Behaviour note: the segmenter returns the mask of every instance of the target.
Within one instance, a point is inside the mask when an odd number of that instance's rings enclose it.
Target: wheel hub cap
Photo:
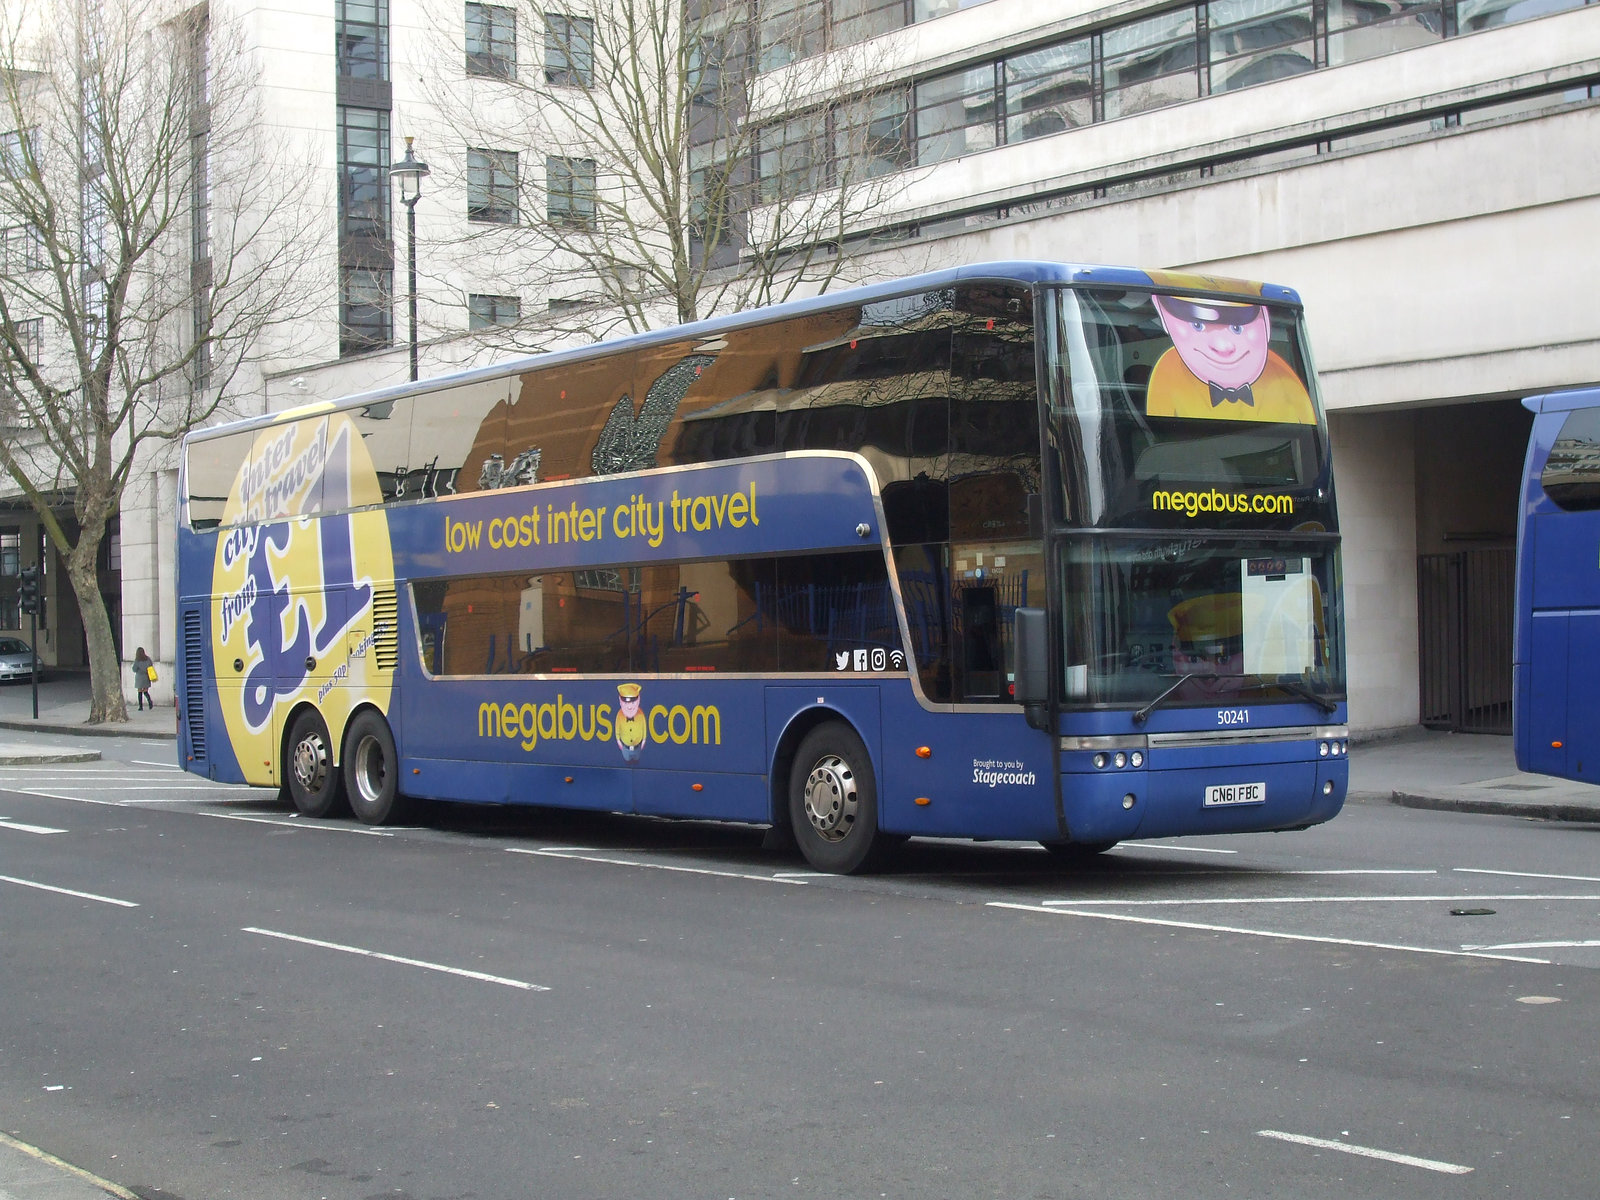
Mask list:
[[[362,739],[356,750],[356,761],[355,782],[362,799],[369,803],[375,803],[382,795],[385,783],[384,756],[377,738],[369,736]]]
[[[855,776],[848,762],[834,755],[826,755],[813,766],[805,782],[804,797],[806,815],[817,834],[827,841],[838,842],[849,834],[857,817],[858,800]]]
[[[320,792],[327,778],[328,766],[327,750],[320,736],[311,735],[301,740],[294,749],[293,768],[297,781],[307,793],[316,794]]]

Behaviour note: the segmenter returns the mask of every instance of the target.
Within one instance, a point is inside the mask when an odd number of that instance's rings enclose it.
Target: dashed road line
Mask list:
[[[250,823],[264,824],[299,830],[356,834],[374,837],[393,837],[396,830],[371,828],[298,820],[248,816],[240,814],[213,812],[202,810],[191,810],[194,815]]]
[[[507,852],[529,855],[661,871],[746,880],[765,883],[777,883],[804,886],[811,876],[797,877],[791,873],[765,874],[739,872],[615,858],[588,851],[584,848],[549,847],[545,848],[508,847]]]
[[[42,835],[67,833],[65,829],[30,824],[14,821],[11,817],[0,816],[0,829],[5,829]]]
[[[19,886],[73,897],[125,908],[136,908],[141,906],[137,903],[111,897],[69,889],[14,877],[0,875],[0,882],[10,883]]]
[[[1311,1147],[1330,1150],[1415,1167],[1446,1174],[1462,1175],[1472,1173],[1475,1168],[1438,1160],[1430,1159],[1348,1143],[1273,1130],[1259,1130],[1258,1136]]]
[[[368,949],[299,936],[287,933],[254,927],[245,927],[240,931],[266,937],[398,964],[412,966],[475,980],[507,986],[521,990],[547,992],[552,989],[546,986],[427,961],[392,955]]]
[[[1069,899],[1040,901],[1046,906],[1067,905],[1079,907],[1161,907],[1381,903],[1461,903],[1531,901],[1600,902],[1600,894],[1562,894],[1516,893],[1480,895],[1371,895],[1251,897],[1210,897],[1143,899]]]
[[[1180,921],[1077,908],[1070,909],[1041,904],[1036,905],[990,900],[988,907],[1058,916],[1067,916],[1213,933],[1224,933],[1302,942],[1455,957],[1481,958],[1549,966],[1551,961],[1547,959],[1474,951],[1462,951],[1395,943],[1389,943],[1195,922]]]
[[[1600,882],[1600,876],[1574,875],[1542,873],[1474,868],[1458,868],[1453,869],[1457,873],[1479,874],[1506,877],[1541,879],[1577,882]]]

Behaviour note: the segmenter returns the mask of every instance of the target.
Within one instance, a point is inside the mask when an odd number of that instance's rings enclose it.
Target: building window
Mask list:
[[[997,106],[995,65],[988,63],[923,81],[916,86],[917,161],[924,164],[948,160],[972,152],[990,149],[997,144]]]
[[[468,149],[468,219],[473,221],[516,225],[519,218],[518,195],[518,156],[516,152],[482,149]]]
[[[21,528],[17,526],[0,527],[0,577],[16,577],[20,575]]]
[[[591,84],[594,52],[593,22],[590,18],[575,17],[554,13],[545,13],[545,79],[550,85],[587,87]]]
[[[387,0],[336,0],[336,45],[338,72],[342,77],[371,80],[384,80],[388,78],[387,30],[389,17]]]
[[[1295,75],[1316,69],[1312,3],[1305,0],[1215,0],[1208,7],[1210,92],[1219,93]]]
[[[547,159],[548,218],[551,224],[581,228],[594,228],[597,188],[595,160],[552,157]]]
[[[1400,0],[1376,6],[1355,0],[1327,0],[1328,48],[1326,61],[1331,67],[1435,42],[1447,36],[1445,23],[1447,16],[1453,25],[1456,17],[1451,5],[1440,6],[1439,0]],[[1557,10],[1554,4],[1525,6],[1530,15],[1541,15]],[[1476,11],[1486,7],[1478,4],[1462,4],[1460,9]]]
[[[827,118],[825,113],[817,112],[802,115],[761,131],[757,161],[759,199],[764,203],[819,191],[828,184]]]
[[[391,308],[392,292],[392,271],[351,267],[340,267],[340,355],[347,356],[389,346],[392,340]]]
[[[465,6],[466,20],[466,70],[468,74],[501,78],[514,78],[517,69],[516,14],[512,8],[468,2]]]
[[[759,71],[769,71],[820,53],[828,46],[828,16],[825,0],[771,0],[760,7],[758,66]]]
[[[1009,143],[1024,141],[1091,123],[1093,118],[1093,42],[1088,37],[1048,47],[1004,61],[1003,69],[1005,141]]]
[[[383,110],[340,106],[338,110],[340,231],[342,236],[381,239],[389,238],[389,113]]]
[[[5,327],[3,332],[5,357],[37,366],[42,359],[42,318],[30,318],[16,321]]]
[[[913,165],[906,92],[902,88],[857,99],[842,105],[834,120],[834,159],[855,179],[871,178],[903,170]]]
[[[12,130],[0,134],[0,169],[12,176],[26,176],[30,171],[30,161],[36,163],[38,148],[37,130],[36,129]]]
[[[516,296],[477,294],[470,294],[468,298],[469,316],[469,329],[474,331],[493,326],[514,325],[520,320],[520,299]]]
[[[0,229],[0,269],[8,274],[40,269],[44,266],[43,239],[35,227],[18,225]]]

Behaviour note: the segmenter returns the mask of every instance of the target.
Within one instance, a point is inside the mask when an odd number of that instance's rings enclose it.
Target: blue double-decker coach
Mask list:
[[[180,760],[211,779],[284,786],[301,813],[392,822],[410,799],[543,805],[785,826],[818,870],[861,871],[907,836],[1035,840],[1062,854],[1096,853],[1124,839],[1305,827],[1336,815],[1345,796],[1347,744],[1339,542],[1327,432],[1296,295],[1286,288],[1206,277],[1044,263],[1002,263],[960,268],[402,386],[194,433],[186,440],[178,516]]]

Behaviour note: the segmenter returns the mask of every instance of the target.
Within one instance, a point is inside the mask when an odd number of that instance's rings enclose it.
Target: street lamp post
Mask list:
[[[405,139],[406,149],[404,160],[389,167],[390,178],[399,182],[401,202],[407,207],[407,233],[410,379],[415,382],[418,378],[417,277],[416,258],[415,208],[421,193],[421,180],[430,173],[427,164],[416,159],[413,150],[413,138],[408,135]]]

